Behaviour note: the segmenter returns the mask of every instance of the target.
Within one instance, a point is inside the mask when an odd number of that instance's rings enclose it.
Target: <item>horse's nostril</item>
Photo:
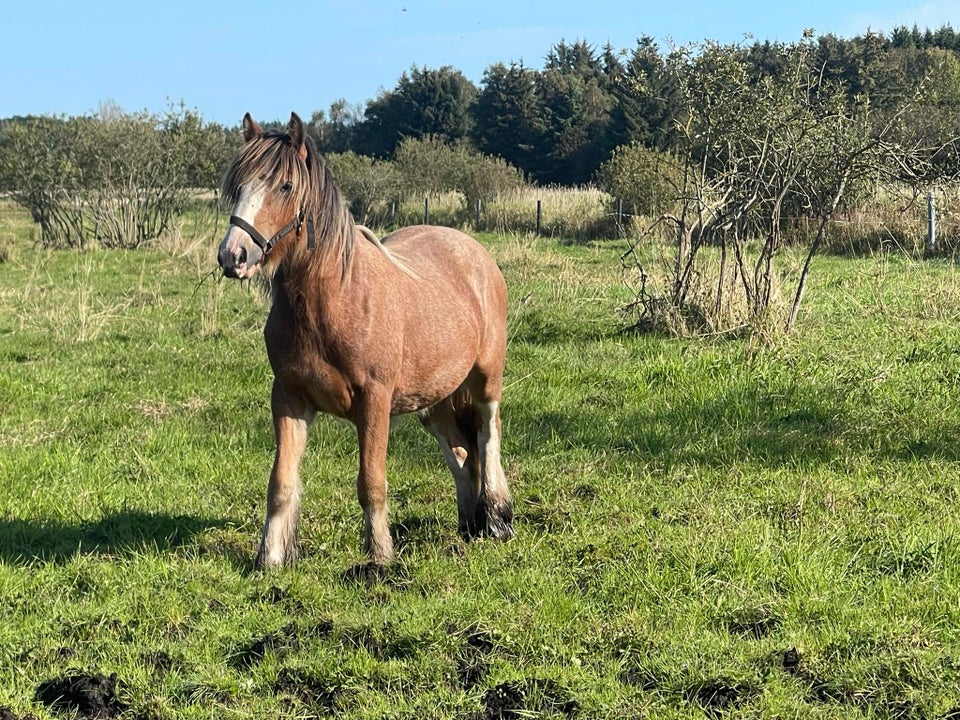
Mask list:
[[[247,253],[246,248],[240,247],[237,253],[236,258],[237,264],[242,264],[246,263],[247,257]]]

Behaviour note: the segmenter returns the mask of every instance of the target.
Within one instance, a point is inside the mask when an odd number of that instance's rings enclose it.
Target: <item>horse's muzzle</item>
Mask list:
[[[220,245],[218,253],[218,262],[223,271],[224,276],[229,278],[244,279],[253,275],[262,256],[256,249],[249,250],[244,242],[233,240],[228,236]]]
[[[225,248],[221,248],[218,254],[218,263],[222,269],[224,277],[233,278],[241,278],[239,270],[241,263],[238,256],[231,251]]]

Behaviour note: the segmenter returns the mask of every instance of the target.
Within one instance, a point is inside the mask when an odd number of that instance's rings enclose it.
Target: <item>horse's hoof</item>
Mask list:
[[[349,568],[343,575],[344,582],[350,584],[357,584],[369,587],[383,582],[389,578],[390,574],[389,566],[384,564],[372,562],[360,563]]]
[[[298,554],[296,550],[288,551],[284,553],[268,553],[262,545],[255,559],[254,564],[256,570],[272,571],[296,565],[298,558]]]
[[[486,534],[495,539],[501,541],[508,541],[514,538],[515,534],[512,523],[501,519],[497,519],[489,521]]]
[[[505,541],[514,538],[513,521],[513,510],[512,503],[508,500],[490,504],[486,503],[485,511],[483,519],[484,523],[484,534],[498,540]]]

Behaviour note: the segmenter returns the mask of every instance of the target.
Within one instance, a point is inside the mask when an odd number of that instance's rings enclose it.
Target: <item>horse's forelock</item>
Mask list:
[[[236,202],[243,186],[255,178],[266,178],[274,188],[291,178],[298,190],[297,204],[301,206],[306,202],[306,198],[312,191],[310,175],[296,149],[291,146],[289,137],[279,131],[269,129],[257,138],[245,144],[225,174],[222,182],[221,191],[224,198]]]
[[[294,146],[289,135],[282,130],[270,129],[246,144],[225,173],[221,188],[222,197],[234,203],[238,202],[243,185],[257,178],[267,178],[273,188],[291,178],[297,192],[287,200],[315,223],[321,259],[337,256],[342,259],[344,274],[350,264],[355,226],[346,204],[331,174],[310,139],[305,140],[306,158],[301,157],[300,148]]]

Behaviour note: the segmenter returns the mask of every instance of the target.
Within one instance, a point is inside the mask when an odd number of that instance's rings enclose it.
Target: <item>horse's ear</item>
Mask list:
[[[261,134],[263,129],[254,121],[249,112],[243,116],[242,126],[243,134],[245,142],[248,142]]]
[[[305,139],[305,132],[302,121],[295,112],[291,112],[291,115],[287,130],[292,146],[296,148],[301,157],[306,161],[307,153]]]

